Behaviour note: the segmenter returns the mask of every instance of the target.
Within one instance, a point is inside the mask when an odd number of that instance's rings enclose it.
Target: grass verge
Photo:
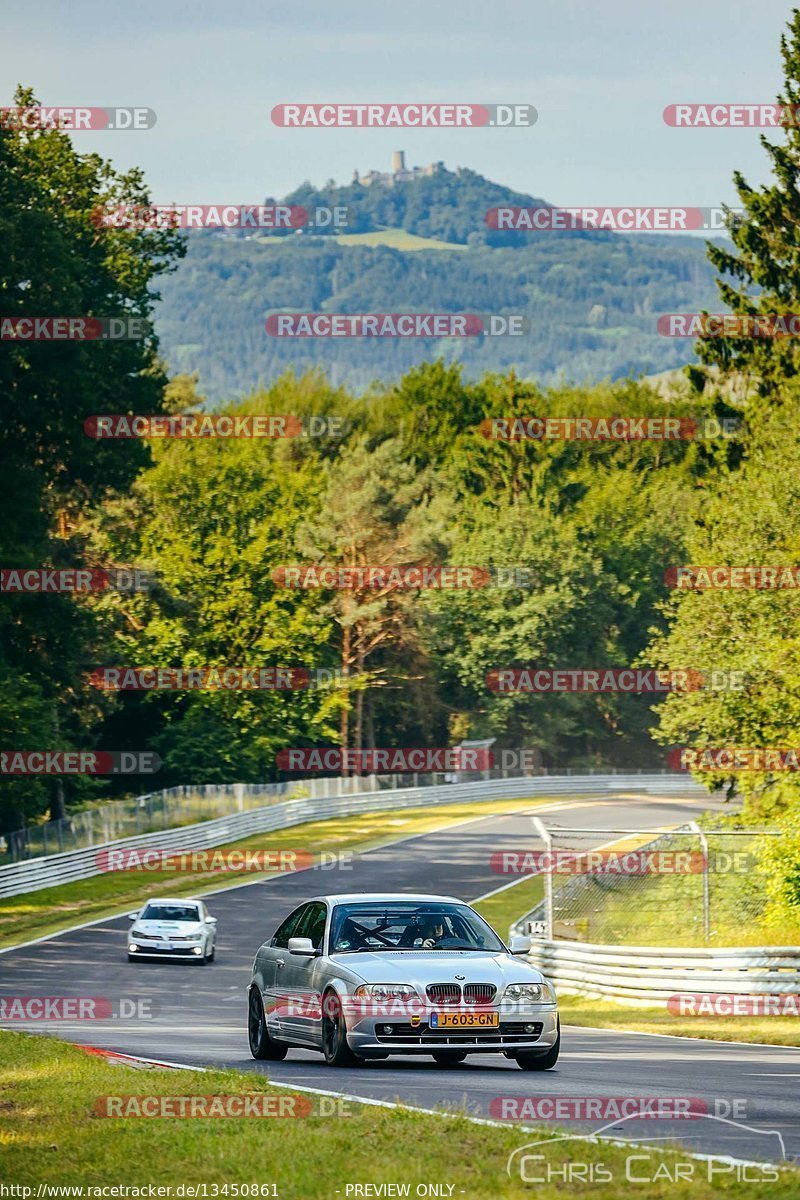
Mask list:
[[[542,876],[522,877],[519,881],[495,895],[474,903],[476,909],[505,942],[507,940],[511,924],[541,901],[544,897],[544,881]]]
[[[578,995],[559,994],[559,1007],[562,1023],[611,1030],[628,1030],[659,1034],[667,1034],[704,1039],[756,1043],[792,1047],[800,1047],[800,1020],[796,1017],[680,1017],[670,1015],[664,1007],[631,1007],[606,999],[589,999]]]
[[[271,1088],[265,1076],[231,1071],[144,1071],[109,1063],[55,1039],[7,1032],[0,1034],[0,1140],[6,1184],[36,1188],[40,1185],[132,1188],[154,1186],[188,1187],[206,1184],[205,1196],[242,1196],[241,1185],[276,1185],[254,1193],[289,1200],[345,1200],[348,1185],[408,1184],[408,1192],[350,1191],[348,1195],[417,1194],[418,1185],[444,1185],[444,1190],[428,1194],[482,1200],[491,1197],[519,1198],[532,1195],[531,1186],[505,1174],[509,1153],[532,1141],[553,1136],[552,1130],[524,1134],[520,1129],[475,1125],[458,1115],[446,1120],[401,1109],[390,1110],[347,1103],[343,1113],[321,1114],[322,1097],[310,1097],[313,1114],[297,1119],[274,1117],[179,1118],[167,1116],[102,1118],[95,1109],[102,1097],[271,1095],[287,1104],[294,1093]],[[764,1190],[735,1180],[735,1172],[708,1181],[709,1163],[693,1162],[696,1178],[671,1182],[677,1161],[671,1153],[648,1153],[647,1170],[655,1179],[642,1194],[650,1200],[704,1200],[714,1197],[743,1200]],[[625,1149],[606,1143],[558,1141],[532,1151],[544,1155],[534,1173],[563,1171],[565,1162],[604,1165],[605,1178],[590,1187],[594,1200],[617,1200],[626,1182]],[[569,1184],[556,1174],[552,1182],[536,1185],[536,1196],[544,1200],[587,1195],[586,1183]],[[786,1171],[768,1185],[770,1200],[786,1200],[797,1195],[799,1175]],[[347,1076],[343,1072],[334,1082],[346,1088]],[[640,1179],[646,1164],[637,1158],[636,1169]]]
[[[80,922],[110,916],[135,908],[153,895],[188,896],[208,889],[239,885],[255,878],[268,878],[268,873],[204,871],[176,875],[175,871],[117,871],[0,900],[0,948],[63,930]],[[240,849],[270,851],[300,849],[313,853],[358,853],[404,837],[433,831],[472,818],[527,809],[552,802],[553,798],[506,800],[368,813],[332,820],[322,820],[255,835],[215,848],[221,851]]]

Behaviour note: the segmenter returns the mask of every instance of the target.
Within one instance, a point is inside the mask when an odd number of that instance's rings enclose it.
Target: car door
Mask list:
[[[287,1018],[287,1031],[293,1039],[316,1046],[321,1044],[321,1021],[318,1009],[321,1001],[319,982],[318,958],[287,953],[286,966],[281,980],[290,1003],[290,1012]],[[309,938],[316,950],[322,950],[328,912],[327,905],[322,901],[314,901],[309,903],[291,936]]]
[[[286,992],[286,982],[284,978],[289,958],[288,947],[289,937],[296,936],[295,932],[309,905],[305,903],[294,909],[279,927],[272,939],[269,946],[259,957],[259,965],[263,980],[264,1006],[270,1032],[280,1033],[287,1031]]]

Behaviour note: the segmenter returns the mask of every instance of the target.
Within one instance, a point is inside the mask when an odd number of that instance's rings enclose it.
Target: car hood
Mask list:
[[[202,932],[204,926],[202,922],[145,920],[135,921],[132,931],[162,935],[167,938],[171,935],[186,936]]]
[[[344,953],[331,956],[331,963],[341,964],[368,983],[408,983],[422,988],[431,983],[456,982],[458,974],[464,976],[464,982],[481,982],[492,983],[498,988],[510,983],[540,983],[544,977],[539,970],[523,960],[506,954],[482,954],[471,952],[432,951],[362,952]]]

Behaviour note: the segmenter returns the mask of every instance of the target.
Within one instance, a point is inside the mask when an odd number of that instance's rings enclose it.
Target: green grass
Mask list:
[[[384,246],[404,252],[427,251],[468,251],[468,246],[460,243],[452,243],[438,239],[418,236],[400,228],[385,228],[368,232],[347,234],[327,235],[326,239],[344,246],[363,246],[369,248]],[[284,237],[267,235],[255,238],[252,243],[261,247],[276,245],[286,245],[289,240],[302,243],[306,240],[306,235],[291,240]],[[307,237],[313,237],[313,231]]]
[[[559,1008],[562,1024],[613,1030],[626,1030],[728,1041],[735,1041],[795,1047],[800,1046],[800,1019],[793,1017],[685,1017],[673,1016],[663,1007],[634,1007],[616,1003],[608,999],[591,999],[571,994],[559,994]]]
[[[476,1200],[498,1197],[513,1199],[534,1195],[531,1186],[506,1176],[507,1155],[538,1137],[554,1137],[553,1127],[537,1134],[472,1124],[459,1114],[448,1119],[413,1112],[346,1104],[347,1115],[321,1115],[322,1097],[311,1097],[313,1114],[300,1118],[102,1118],[94,1112],[100,1097],[268,1094],[286,1099],[298,1093],[271,1088],[265,1076],[231,1071],[212,1072],[143,1070],[113,1064],[53,1038],[6,1032],[0,1035],[0,1143],[5,1183],[27,1186],[168,1186],[206,1184],[211,1197],[213,1185],[275,1184],[280,1200],[346,1200],[346,1184],[409,1184],[411,1196],[419,1183],[453,1185],[452,1196]],[[604,1164],[613,1177],[610,1183],[567,1185],[560,1181],[536,1186],[535,1195],[543,1200],[584,1197],[617,1200],[625,1186],[625,1150],[609,1143],[557,1142],[538,1149],[557,1170],[567,1161]],[[664,1179],[636,1192],[650,1200],[706,1200],[712,1196],[738,1200],[768,1193],[770,1200],[786,1200],[797,1195],[800,1178],[792,1170],[761,1189],[723,1176],[707,1182],[708,1164],[696,1163],[697,1179],[676,1184]],[[649,1169],[674,1172],[674,1155],[653,1152]],[[335,1084],[346,1088],[347,1074],[342,1072]]]
[[[494,896],[473,905],[504,941],[508,938],[510,925],[540,902],[544,896],[544,881],[542,876],[523,876],[517,883]]]
[[[364,246],[368,247],[387,246],[401,251],[444,250],[465,251],[469,248],[464,244],[448,242],[433,238],[425,238],[397,228],[387,228],[366,233],[337,235],[335,239],[338,244],[348,246]]]
[[[0,900],[0,948],[50,934],[81,922],[116,914],[135,908],[153,895],[193,895],[204,890],[234,886],[261,876],[255,873],[210,873],[134,872],[113,872]],[[256,834],[218,848],[223,851],[234,849],[263,850],[301,849],[313,852],[360,852],[407,836],[420,834],[476,817],[527,809],[549,802],[551,798],[504,800],[370,813],[332,820],[321,820],[267,833]],[[327,876],[320,872],[321,887]]]

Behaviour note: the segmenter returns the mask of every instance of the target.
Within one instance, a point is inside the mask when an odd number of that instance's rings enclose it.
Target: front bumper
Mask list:
[[[193,943],[178,947],[174,947],[170,950],[161,950],[156,945],[150,946],[139,944],[136,950],[132,950],[129,942],[128,953],[131,957],[144,958],[190,959],[195,961],[201,959],[205,952],[205,946],[201,943]]]
[[[429,1054],[434,1051],[450,1049],[463,1052],[488,1053],[540,1050],[543,1054],[555,1044],[558,1035],[557,1010],[555,1006],[532,1006],[522,1009],[518,1007],[512,1012],[499,1011],[499,1027],[433,1029],[423,1015],[416,1026],[407,1017],[379,1016],[348,1017],[347,1042],[356,1054]]]

